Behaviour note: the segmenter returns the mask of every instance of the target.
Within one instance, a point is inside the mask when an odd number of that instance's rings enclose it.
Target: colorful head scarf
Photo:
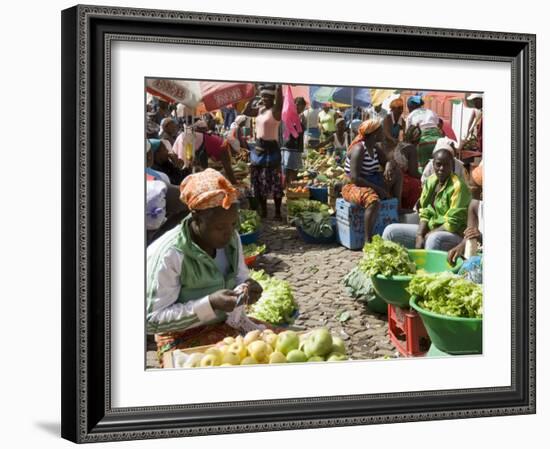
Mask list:
[[[409,107],[414,106],[421,106],[423,105],[423,101],[421,96],[419,95],[415,95],[417,96],[412,96],[408,98],[407,102],[407,106]]]
[[[358,129],[358,133],[351,143],[348,148],[347,153],[349,155],[352,147],[356,144],[364,139],[367,135],[371,134],[377,130],[381,125],[381,121],[377,119],[370,119],[362,122]]]
[[[206,170],[186,177],[180,185],[180,199],[191,211],[208,209],[222,206],[225,209],[229,209],[233,203],[237,201],[238,197],[238,192],[226,178],[217,171],[207,167]]]
[[[404,103],[402,99],[400,98],[399,98],[392,100],[389,106],[391,111],[399,108],[403,108],[404,107]]]

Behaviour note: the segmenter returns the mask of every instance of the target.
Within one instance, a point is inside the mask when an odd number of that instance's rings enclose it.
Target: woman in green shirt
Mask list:
[[[462,241],[463,235],[467,222],[468,207],[471,199],[471,193],[464,181],[453,172],[453,155],[447,149],[441,149],[435,153],[433,158],[434,174],[428,178],[423,188],[419,203],[420,224],[391,224],[384,230],[383,239],[397,242],[408,248],[439,250],[448,251]]]

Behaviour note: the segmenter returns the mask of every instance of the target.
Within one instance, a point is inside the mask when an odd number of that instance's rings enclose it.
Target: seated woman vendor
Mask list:
[[[443,148],[434,152],[433,163],[435,173],[429,177],[423,187],[419,203],[420,224],[392,224],[386,227],[383,234],[384,239],[397,242],[408,248],[439,250],[448,251],[462,241],[464,231],[466,227],[468,208],[471,198],[471,193],[462,178],[453,173],[454,156],[449,149]]]
[[[147,334],[155,334],[160,355],[166,349],[212,344],[228,336],[235,336],[239,332],[225,323],[227,316],[236,306],[238,295],[233,289],[241,284],[248,292],[248,304],[257,302],[263,290],[257,282],[248,278],[248,270],[244,261],[242,246],[236,228],[238,217],[237,191],[218,171],[207,169],[201,172],[188,176],[180,186],[181,198],[191,212],[180,224],[165,234],[147,248]]]
[[[402,178],[397,165],[394,160],[388,160],[383,150],[376,145],[384,140],[384,136],[380,121],[372,119],[363,122],[359,127],[357,135],[348,148],[344,164],[344,168],[350,182],[341,189],[342,197],[348,202],[361,206],[365,208],[365,240],[370,243],[380,205],[380,201],[392,197],[398,198],[399,202],[401,198]]]

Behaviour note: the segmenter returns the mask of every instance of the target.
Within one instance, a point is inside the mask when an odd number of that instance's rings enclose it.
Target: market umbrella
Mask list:
[[[371,105],[371,96],[370,89],[366,88],[342,87],[326,87],[310,86],[310,98],[320,104],[327,102],[335,103],[337,105],[349,106],[349,105],[366,107]]]
[[[236,103],[251,98],[255,95],[255,86],[251,83],[206,82],[159,79],[148,79],[146,83],[146,88],[149,93],[160,97],[170,102],[178,102],[192,108],[198,107],[200,103],[203,103],[202,109],[206,111],[213,111],[229,104]]]

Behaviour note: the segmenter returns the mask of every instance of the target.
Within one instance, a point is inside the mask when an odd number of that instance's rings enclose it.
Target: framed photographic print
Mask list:
[[[62,12],[62,207],[63,211],[62,314],[62,436],[78,443],[535,413],[535,36],[501,32],[442,29],[78,5]]]

